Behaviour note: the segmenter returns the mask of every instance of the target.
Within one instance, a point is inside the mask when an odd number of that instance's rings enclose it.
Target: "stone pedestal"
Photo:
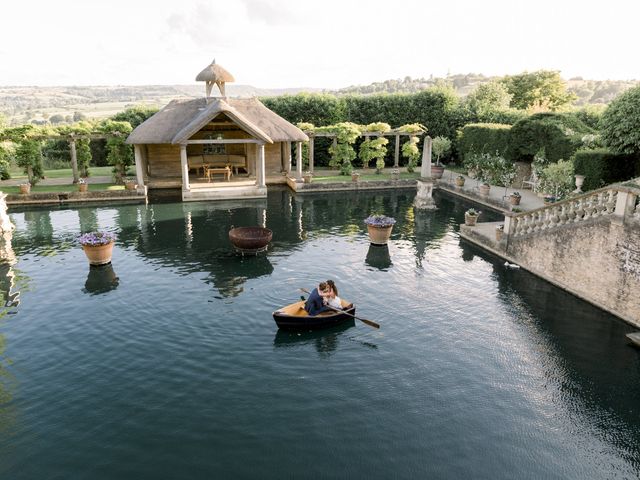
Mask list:
[[[429,210],[434,210],[437,208],[434,201],[432,197],[433,187],[433,180],[430,178],[420,178],[417,182],[417,193],[414,202],[414,207],[418,209]]]

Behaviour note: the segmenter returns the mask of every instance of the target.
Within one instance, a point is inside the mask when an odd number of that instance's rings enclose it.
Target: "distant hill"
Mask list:
[[[131,106],[141,104],[160,107],[177,98],[198,98],[204,96],[204,83],[194,85],[156,85],[134,86],[80,86],[58,87],[22,87],[12,86],[0,87],[0,112],[6,116],[11,124],[19,124],[44,121],[52,118],[70,120],[79,115],[89,118],[106,118]],[[227,85],[227,93],[231,96],[267,96],[297,93],[301,91],[320,91],[320,89],[297,88],[277,89],[265,89],[244,85]]]
[[[79,118],[103,118],[111,116],[131,106],[140,104],[161,107],[176,98],[198,98],[204,96],[204,84],[188,85],[103,86],[35,87],[0,86],[0,112],[6,116],[12,125],[34,122],[69,122]],[[307,88],[264,89],[246,85],[227,84],[227,91],[230,96],[273,96],[303,92],[322,92],[336,95],[390,93],[413,93],[438,85],[453,87],[459,96],[464,97],[480,84],[499,78],[470,73],[451,75],[441,79],[437,77],[392,79],[366,85],[352,86],[336,90],[327,90]],[[574,105],[606,104],[625,90],[639,84],[637,80],[587,80],[577,77],[567,80],[568,88],[579,97]]]

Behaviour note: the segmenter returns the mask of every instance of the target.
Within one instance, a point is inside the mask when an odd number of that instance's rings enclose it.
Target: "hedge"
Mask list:
[[[511,125],[488,123],[477,123],[466,125],[461,129],[457,139],[457,148],[460,160],[464,159],[466,154],[471,152],[495,154],[497,152],[504,156],[509,146],[509,133],[511,129]]]
[[[585,176],[585,181],[583,186],[584,190],[592,190],[612,183],[624,181],[640,175],[640,159],[637,155],[627,154],[618,154],[606,149],[598,149],[594,150],[578,150],[573,158],[575,174],[580,174]]]

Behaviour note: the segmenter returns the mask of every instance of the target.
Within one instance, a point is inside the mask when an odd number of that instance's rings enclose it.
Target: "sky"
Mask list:
[[[196,84],[195,76],[214,59],[235,76],[236,83],[262,88],[307,87],[333,89],[410,76],[414,78],[463,73],[479,73],[490,76],[500,76],[542,69],[559,70],[564,79],[580,76],[586,79],[640,79],[637,28],[640,6],[637,0],[578,1],[550,0],[521,1],[515,0],[366,0],[152,0],[3,0],[0,24],[0,86],[139,85]]]

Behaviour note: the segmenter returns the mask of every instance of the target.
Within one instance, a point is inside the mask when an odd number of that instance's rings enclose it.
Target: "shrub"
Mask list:
[[[457,146],[459,155],[463,158],[470,152],[485,153],[493,153],[498,152],[504,156],[509,146],[509,133],[512,126],[503,124],[478,123],[465,125],[460,131],[457,140]]]
[[[432,151],[436,158],[436,165],[441,165],[441,158],[445,156],[450,152],[452,144],[448,138],[440,136],[438,136],[433,139],[432,146]]]
[[[627,180],[636,176],[640,175],[640,159],[637,155],[623,154],[619,154],[603,148],[592,150],[578,150],[573,157],[575,172],[585,176],[585,180],[583,186],[583,190],[592,190],[613,183]]]

